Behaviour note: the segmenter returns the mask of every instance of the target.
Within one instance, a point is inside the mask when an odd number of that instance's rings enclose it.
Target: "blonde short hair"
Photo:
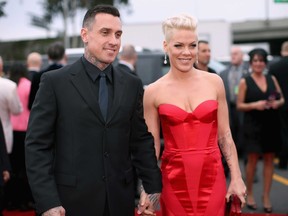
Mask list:
[[[170,39],[174,29],[183,29],[190,30],[198,34],[197,32],[197,28],[198,20],[194,17],[188,14],[181,14],[169,18],[165,20],[162,24],[162,30],[166,41],[169,41]]]

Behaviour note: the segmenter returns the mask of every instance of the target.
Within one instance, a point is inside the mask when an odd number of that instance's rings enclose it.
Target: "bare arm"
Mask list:
[[[231,182],[229,186],[228,191],[226,195],[226,199],[228,200],[231,194],[236,194],[241,200],[244,206],[245,200],[246,187],[243,181],[239,165],[237,152],[236,147],[231,134],[229,123],[229,118],[225,92],[224,86],[222,81],[217,83],[217,88],[218,110],[218,140],[219,146],[224,157],[228,165],[230,172],[231,178]]]
[[[284,104],[285,100],[283,96],[281,88],[276,78],[272,75],[272,79],[275,85],[276,91],[280,94],[280,98],[279,99],[275,98],[275,100],[273,100],[271,105],[270,107],[274,109],[278,109],[280,107]]]
[[[157,159],[159,159],[160,155],[160,122],[158,114],[158,111],[154,101],[155,93],[153,90],[153,86],[149,86],[145,88],[143,102],[144,112],[144,116],[149,132],[153,135],[154,139],[155,149]],[[152,194],[147,194],[144,189],[142,185],[141,187],[141,193],[137,213],[143,215],[156,216],[155,210],[159,203],[160,193]]]
[[[160,153],[160,149],[161,145],[160,140],[160,122],[158,114],[158,111],[154,101],[155,94],[153,86],[149,86],[145,89],[144,94],[143,104],[144,108],[144,116],[146,123],[148,127],[149,132],[151,132],[154,138],[154,141],[157,159],[159,159]]]

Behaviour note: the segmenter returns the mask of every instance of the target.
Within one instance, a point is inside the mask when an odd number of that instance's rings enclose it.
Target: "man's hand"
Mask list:
[[[10,177],[10,175],[9,171],[5,170],[4,172],[3,170],[3,179],[5,183],[9,181]]]
[[[160,193],[150,194],[145,193],[144,189],[143,191],[142,189],[140,196],[139,204],[138,205],[138,209],[137,213],[140,215],[145,216],[156,216],[155,210],[156,210],[159,204]]]
[[[65,209],[61,206],[60,206],[50,209],[42,214],[42,216],[65,216]]]

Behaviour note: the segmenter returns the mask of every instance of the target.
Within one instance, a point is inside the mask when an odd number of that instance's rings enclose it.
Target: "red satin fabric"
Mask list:
[[[163,216],[224,216],[225,205],[226,182],[217,139],[217,108],[218,104],[216,100],[206,100],[197,106],[193,112],[189,113],[182,109],[172,104],[161,104],[158,109],[164,138],[164,149],[161,166],[163,178],[163,188],[161,198],[161,210]]]

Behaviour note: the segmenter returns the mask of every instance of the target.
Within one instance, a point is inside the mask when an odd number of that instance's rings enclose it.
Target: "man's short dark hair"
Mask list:
[[[206,44],[210,44],[209,43],[207,40],[200,40],[199,39],[198,44],[202,43]]]
[[[96,15],[97,14],[102,13],[109,14],[113,16],[118,17],[120,18],[120,14],[119,10],[115,7],[111,5],[99,4],[101,5],[96,5],[95,7],[88,10],[85,15],[83,21],[82,27],[89,27],[93,22]]]
[[[65,53],[65,48],[62,42],[58,41],[56,42],[55,42],[49,45],[47,54],[48,54],[49,59],[53,61],[59,61],[64,57]]]

